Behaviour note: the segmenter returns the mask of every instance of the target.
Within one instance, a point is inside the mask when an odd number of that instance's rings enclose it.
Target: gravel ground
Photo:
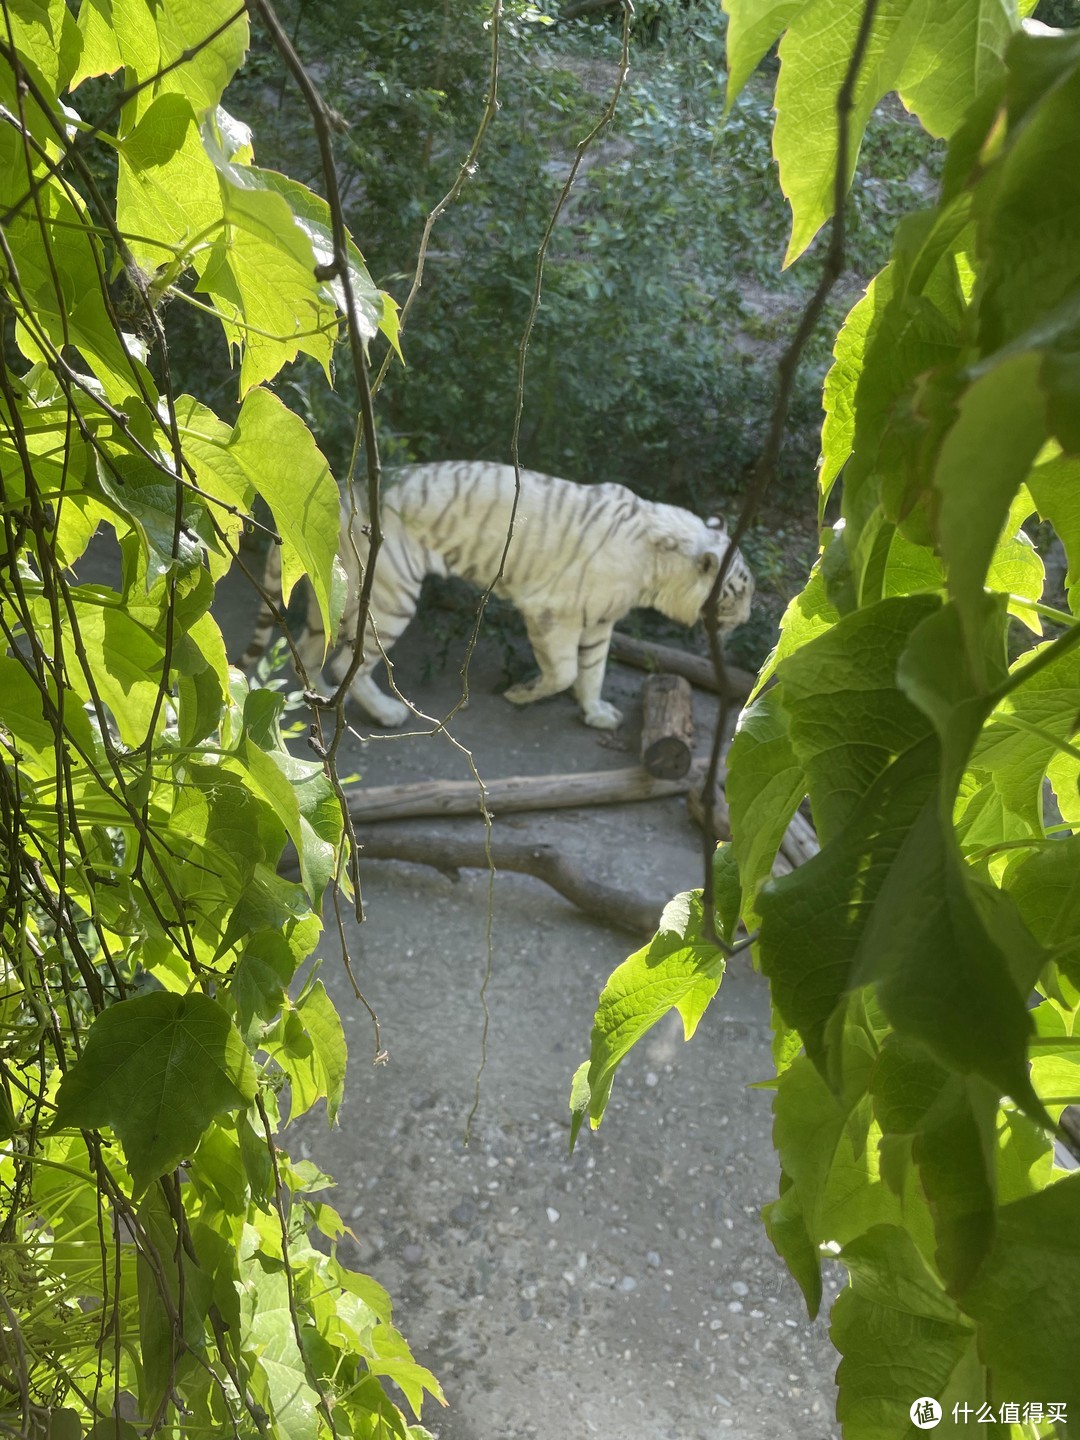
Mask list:
[[[369,861],[363,872],[368,921],[349,935],[362,988],[379,1015],[390,1063],[376,1066],[371,1022],[332,960],[322,974],[345,1020],[352,1061],[338,1128],[306,1117],[285,1139],[336,1177],[335,1202],[355,1234],[343,1254],[388,1287],[413,1350],[442,1380],[449,1408],[427,1407],[423,1420],[439,1440],[543,1440],[595,1436],[601,1440],[826,1439],[835,1435],[833,1376],[837,1360],[823,1322],[809,1324],[800,1294],[765,1238],[758,1212],[776,1193],[777,1165],[770,1143],[770,1092],[747,1087],[770,1076],[767,991],[745,962],[736,962],[690,1046],[673,1016],[656,1028],[620,1070],[603,1127],[568,1152],[570,1077],[587,1050],[592,1011],[605,978],[633,947],[532,878],[500,873],[495,879],[486,1066],[480,1080],[489,878],[473,871],[456,880],[424,867]],[[470,708],[454,725],[485,777],[618,767],[633,759],[641,676],[613,667],[604,693],[625,709],[627,722],[614,740],[584,728],[566,695],[516,713],[492,692],[502,679],[498,647],[482,644],[473,663]],[[679,799],[495,820],[495,855],[500,834],[553,842],[594,877],[661,898],[699,883],[700,842]],[[443,737],[376,737],[342,761],[371,784],[470,774],[465,760]],[[395,653],[400,683],[432,713],[444,713],[454,695],[454,669],[429,675],[417,626]],[[430,838],[480,821],[413,821]],[[697,696],[699,729],[708,723],[708,702]]]

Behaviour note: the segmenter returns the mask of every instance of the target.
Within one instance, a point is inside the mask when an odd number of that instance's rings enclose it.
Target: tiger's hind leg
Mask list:
[[[604,621],[585,627],[580,636],[577,649],[577,676],[574,682],[574,693],[581,707],[586,725],[596,728],[612,731],[621,723],[623,716],[617,708],[600,698],[613,629],[613,621]]]
[[[525,615],[527,633],[540,670],[539,676],[530,682],[513,686],[504,692],[504,698],[514,705],[524,705],[567,690],[574,684],[578,669],[577,650],[579,631],[550,612],[544,611],[534,615]]]

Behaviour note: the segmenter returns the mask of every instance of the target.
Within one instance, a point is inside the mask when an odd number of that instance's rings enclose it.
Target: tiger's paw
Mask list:
[[[588,726],[604,730],[615,730],[621,723],[623,718],[622,711],[602,699],[592,703],[583,713],[585,722]]]

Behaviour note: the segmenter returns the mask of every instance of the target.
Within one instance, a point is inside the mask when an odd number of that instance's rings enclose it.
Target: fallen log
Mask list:
[[[727,773],[722,766],[717,778],[717,784],[713,799],[713,842],[726,841],[731,839],[730,816],[728,804],[722,787]],[[704,775],[701,782],[687,793],[687,808],[692,820],[704,831],[705,825]]]
[[[700,688],[716,693],[718,689],[715,671],[709,659],[675,647],[637,640],[619,632],[614,632],[609,653],[611,658],[647,671],[671,673],[681,675]],[[740,668],[725,663],[725,670],[735,699],[744,699],[749,695],[757,677]]]
[[[663,899],[652,900],[591,879],[573,866],[554,845],[492,837],[492,857],[496,870],[530,874],[545,882],[580,910],[603,923],[643,938],[655,931],[665,903]],[[489,863],[483,836],[433,836],[427,831],[381,825],[361,838],[361,851],[363,860],[394,860],[422,864],[450,874],[462,869],[487,870]]]
[[[647,677],[642,688],[643,718],[640,755],[643,766],[650,774],[659,778],[677,779],[687,774],[692,764],[694,740],[691,685],[685,677],[668,673],[658,673]]]
[[[778,876],[790,873],[818,853],[820,847],[814,827],[800,812],[796,811],[780,844],[773,868],[773,874]],[[713,806],[714,843],[731,839],[729,810],[723,788],[726,778],[726,769],[720,766]],[[703,830],[705,824],[704,775],[687,794],[687,809],[694,822]]]
[[[431,781],[375,787],[347,786],[344,793],[352,818],[357,824],[399,819],[483,813],[484,806],[491,814],[579,807],[651,799],[684,793],[700,780],[705,768],[694,766],[679,779],[658,779],[636,766],[625,768],[575,774],[516,776],[484,781],[482,791],[475,781]]]

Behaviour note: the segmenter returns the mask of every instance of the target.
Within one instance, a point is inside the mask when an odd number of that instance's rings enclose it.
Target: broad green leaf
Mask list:
[[[665,908],[656,937],[615,969],[602,992],[594,1019],[588,1075],[590,1125],[595,1129],[602,1120],[617,1065],[644,1034],[673,1008],[680,1012],[686,1041],[690,1039],[721,981],[725,966],[724,954],[704,936],[701,892],[695,891],[676,896]],[[575,1114],[572,1133],[576,1135],[585,1111],[579,1108]],[[580,1095],[580,1079],[575,1082]]]
[[[726,40],[726,55],[728,70],[726,108],[730,108],[760,61],[798,13],[807,6],[807,0],[725,0],[724,9],[728,16]]]
[[[279,195],[286,201],[295,223],[309,239],[316,264],[324,268],[333,265],[334,251],[331,211],[327,202],[303,185],[275,171],[233,161],[221,148],[213,131],[206,126],[204,136],[207,153],[226,183],[240,190],[263,191]],[[348,273],[360,333],[366,344],[381,328],[396,349],[396,320],[390,324],[385,313],[395,316],[393,302],[376,287],[360,253],[350,236],[346,238]],[[345,293],[340,277],[325,282],[336,307],[343,315],[346,311]]]
[[[328,1122],[333,1125],[342,1098],[346,1063],[346,1044],[340,1019],[320,980],[311,986],[297,1006],[286,1009],[278,1023],[262,1042],[262,1046],[287,1074],[291,1085],[290,1123],[308,1111],[319,1098],[325,1098]]]
[[[298,854],[303,881],[314,906],[318,907],[325,888],[332,875],[343,828],[340,807],[320,762],[304,761],[288,753],[277,725],[284,703],[283,696],[267,690],[255,690],[247,696],[244,709],[244,739],[237,754],[286,827]]]
[[[242,11],[225,27],[231,12],[223,9],[220,0],[170,0],[152,7],[143,0],[81,0],[79,21],[84,37],[84,51],[74,85],[91,76],[113,73],[122,64],[128,67],[133,81],[149,82],[133,102],[140,115],[164,92],[176,91],[185,94],[200,113],[217,105],[228,82],[240,65],[248,46],[249,17]]]
[[[285,991],[295,971],[298,961],[286,938],[280,931],[267,929],[256,933],[247,941],[235,971],[229,993],[236,1010],[237,1022],[246,1044],[252,1049],[266,1027],[281,1011]]]
[[[949,588],[959,607],[972,660],[978,665],[979,653],[975,638],[980,624],[980,604],[988,570],[1014,496],[1025,479],[1042,444],[1044,429],[1043,404],[1037,388],[1039,356],[1029,353],[1011,357],[980,376],[961,398],[957,420],[946,436],[934,472],[934,487],[941,500],[938,519],[941,550],[947,566]],[[972,475],[980,477],[977,487],[971,484]]]
[[[825,418],[822,429],[822,462],[819,477],[822,507],[826,502],[834,484],[851,453],[856,429],[856,397],[871,340],[881,324],[892,296],[894,273],[892,267],[887,267],[871,280],[862,297],[849,313],[837,337],[833,351],[833,363],[826,378],[823,396]],[[866,425],[866,403],[860,396],[859,423]]]
[[[849,1107],[836,1099],[806,1057],[799,1057],[780,1077],[775,1095],[773,1140],[782,1166],[781,1194],[767,1214],[770,1237],[782,1255],[797,1260],[796,1276],[813,1315],[820,1300],[819,1246],[845,1244],[873,1224],[899,1219],[902,1204],[880,1177],[876,1128],[866,1095]]]
[[[303,422],[269,391],[254,390],[244,401],[229,444],[229,454],[269,505],[282,540],[282,596],[286,603],[297,580],[305,573],[310,578],[320,609],[328,628],[333,620],[331,597],[339,533],[339,501],[337,485],[327,463]]]
[[[1069,159],[1080,143],[1080,52],[1074,36],[1016,35],[1009,50],[1010,83],[1008,89],[1010,122],[1001,158],[981,189],[980,247],[985,258],[979,314],[979,341],[984,353],[995,351],[1045,321],[1067,297],[1074,297],[1080,282],[1080,258],[1069,242],[1080,204],[1080,179]]]
[[[925,716],[895,687],[896,666],[914,628],[939,607],[935,596],[885,599],[874,606],[847,615],[822,636],[804,645],[780,666],[778,678],[784,709],[788,716],[791,745],[805,773],[817,829],[823,843],[840,830],[871,785],[895,757],[918,742],[930,728]]]
[[[922,1396],[936,1398],[951,1415],[952,1396],[969,1403],[980,1398],[972,1383],[978,1381],[974,1326],[944,1292],[906,1231],[893,1223],[871,1227],[844,1246],[840,1257],[850,1272],[850,1283],[833,1306],[830,1337],[843,1357],[836,1376],[839,1388],[837,1412],[846,1434],[903,1440],[916,1433],[908,1418],[912,1400]]]
[[[958,126],[974,99],[1000,78],[1004,50],[1018,19],[1014,8],[1004,0],[900,0],[878,7],[855,83],[850,125],[847,187],[854,171],[863,131],[872,109],[884,95],[895,89],[934,135],[947,135]],[[794,210],[792,233],[785,264],[797,258],[832,212],[838,147],[836,100],[849,68],[863,10],[843,0],[811,0],[793,12],[769,5],[761,16],[761,28],[750,31],[754,41],[736,50],[742,68],[778,22],[789,24],[780,45],[781,72],[776,86],[774,144],[782,187]]]
[[[1037,1193],[1000,1208],[995,1246],[971,1288],[961,1298],[962,1307],[978,1323],[980,1352],[990,1372],[992,1398],[1000,1402],[1019,1395],[1054,1397],[1072,1416],[1080,1411],[1080,1370],[1074,1360],[1080,1349],[1080,1318],[1075,1301],[1080,1278],[1080,1174],[1073,1174]]]
[[[308,1379],[303,1357],[297,1345],[287,1279],[282,1269],[270,1266],[257,1250],[241,1262],[241,1305],[248,1345],[265,1382],[265,1403],[283,1440],[319,1440],[321,1428],[318,1411],[319,1396]]]
[[[1080,837],[1070,837],[1043,845],[1008,872],[1006,884],[1026,926],[1045,948],[1054,954],[1057,963],[1073,980],[1074,984],[1080,985]]]
[[[839,612],[829,595],[820,561],[814,568],[803,591],[789,603],[781,620],[779,640],[760,671],[751,699],[756,700],[762,693],[764,685],[771,678],[782,661],[812,639],[826,632],[839,618]]]
[[[33,68],[50,98],[55,99],[66,89],[77,64],[82,46],[82,38],[72,14],[63,0],[21,0],[21,3],[10,3],[5,11],[6,23],[5,41],[10,40],[23,63]]]
[[[762,884],[768,879],[783,836],[807,788],[805,775],[792,749],[779,688],[762,694],[742,715],[728,757],[728,774],[725,787],[732,821],[732,850],[738,862],[744,917],[751,928],[756,926],[757,897]]]
[[[768,1238],[798,1283],[806,1302],[809,1318],[815,1319],[819,1311],[822,1297],[821,1261],[818,1246],[808,1232],[798,1189],[782,1170],[780,1180],[780,1193],[778,1199],[762,1208],[762,1220]]]
[[[214,237],[210,250],[199,260],[199,287],[217,307],[228,343],[241,351],[240,395],[274,377],[301,352],[312,356],[328,375],[338,324],[337,313],[315,276],[316,263],[310,239],[297,223],[284,197],[270,190],[247,190],[223,182],[221,188],[225,228]]]
[[[117,220],[137,261],[151,274],[179,259],[189,261],[196,243],[205,251],[224,225],[224,209],[217,174],[205,153],[191,102],[182,94],[162,94],[145,111],[136,126],[120,143],[117,188]]]
[[[189,1255],[183,1255],[183,1279],[181,1283],[174,1220],[160,1186],[151,1188],[138,1208],[138,1223],[153,1249],[154,1264],[141,1251],[137,1259],[139,1339],[139,1397],[142,1413],[155,1414],[172,1386],[182,1386],[195,1367],[193,1351],[201,1347],[205,1310],[210,1298],[208,1281]],[[173,1315],[179,1317],[181,1333],[177,1335]]]
[[[948,1289],[954,1293],[969,1283],[992,1242],[994,1230],[996,1152],[993,1129],[998,1109],[998,1094],[982,1082],[951,1073],[933,1060],[921,1046],[894,1034],[886,1043],[874,1067],[871,1083],[875,1117],[886,1135],[912,1135],[912,1153],[933,1217],[937,1242],[936,1263]]]
[[[57,1127],[99,1128],[109,1124],[120,1138],[137,1194],[191,1153],[216,1114],[248,1105],[255,1093],[255,1073],[249,1055],[221,1005],[198,992],[184,997],[161,992],[121,1001],[100,1014],[91,1026],[81,1058],[64,1076],[57,1095]]]
[[[1008,693],[993,711],[972,753],[971,766],[991,772],[994,786],[1007,809],[1020,818],[1031,834],[1041,835],[1043,820],[1043,778],[1052,759],[1072,740],[1080,713],[1080,653],[1068,650]],[[1048,648],[1044,644],[1027,653],[1015,664],[1011,673],[1022,677],[1025,666]]]

